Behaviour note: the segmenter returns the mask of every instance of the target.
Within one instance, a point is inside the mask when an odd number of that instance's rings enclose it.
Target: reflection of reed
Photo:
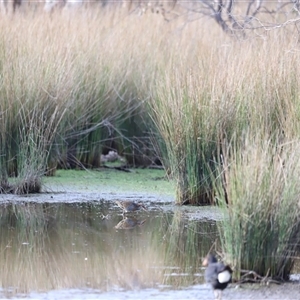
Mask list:
[[[12,209],[24,212],[21,218],[20,214],[8,225],[7,221],[10,217],[2,210],[1,215],[0,262],[1,268],[0,279],[3,289],[15,287],[16,292],[45,291],[52,289],[69,288],[82,288],[89,287],[106,290],[116,286],[132,289],[151,287],[161,283],[168,283],[174,286],[191,285],[195,280],[194,273],[198,271],[198,260],[200,266],[201,247],[205,247],[203,252],[207,252],[204,235],[196,234],[201,226],[203,232],[203,224],[196,223],[189,224],[177,211],[174,215],[150,212],[147,221],[137,221],[144,224],[137,230],[117,230],[113,227],[118,221],[119,216],[111,213],[108,206],[92,205],[75,205],[58,204],[51,207],[42,204],[29,206],[23,209],[18,207]],[[178,274],[186,272],[189,276],[171,276],[167,274],[171,268],[178,270]],[[102,216],[108,214],[112,216],[108,219]],[[51,221],[52,213],[56,217]],[[20,226],[22,221],[27,226]]]
[[[179,267],[175,272],[165,271],[164,284],[168,284],[178,286],[191,284],[197,281],[199,278],[195,278],[194,274],[199,273],[201,267],[202,257],[206,255],[211,246],[212,242],[214,242],[216,238],[216,226],[208,222],[199,222],[193,221],[187,222],[186,216],[183,212],[182,208],[179,208],[174,214],[172,218],[167,225],[167,229],[164,236],[164,245],[165,247],[163,252],[165,255],[164,261],[166,266],[170,266],[175,267],[173,262],[176,262]],[[199,234],[200,231],[206,234]],[[184,276],[180,276],[180,274],[185,274]]]
[[[145,220],[139,220],[135,218],[131,217],[131,218],[126,217],[120,221],[115,227],[117,229],[132,229],[138,226],[144,225],[143,224],[147,221]]]
[[[55,207],[47,203],[40,204],[34,203],[23,203],[19,204],[6,204],[1,206],[0,225],[3,226],[8,226],[21,229],[21,232],[26,229],[26,232],[35,231],[38,229],[39,231],[46,230],[53,225],[54,217],[54,211],[50,209]]]
[[[7,204],[1,206],[0,225],[1,225],[0,242],[0,249],[4,249],[0,252],[1,270],[1,279],[3,288],[7,287],[14,287],[19,292],[23,292],[29,290],[32,284],[29,280],[35,280],[35,285],[39,285],[43,280],[44,272],[43,268],[44,262],[44,258],[48,248],[48,233],[52,231],[55,227],[55,208],[48,204],[26,203],[20,204]],[[35,272],[34,276],[31,275]]]

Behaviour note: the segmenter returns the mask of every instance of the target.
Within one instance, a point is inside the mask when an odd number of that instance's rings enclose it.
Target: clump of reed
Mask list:
[[[299,200],[300,188],[299,180],[300,170],[300,159],[298,151],[299,141],[290,142],[267,140],[247,135],[243,144],[243,149],[237,150],[236,142],[240,144],[240,140],[234,140],[223,153],[229,158],[223,166],[223,173],[220,177],[217,197],[224,213],[224,218],[219,224],[219,230],[221,234],[222,249],[229,261],[236,267],[236,278],[247,277],[247,272],[253,271],[259,275],[284,280],[288,279],[293,266],[300,242],[300,204]]]
[[[189,78],[197,74],[182,74],[180,70],[176,69],[173,74],[167,74],[158,86],[158,94],[153,102],[154,120],[164,141],[166,149],[166,155],[165,159],[168,163],[171,170],[171,173],[177,184],[177,190],[176,203],[208,204],[212,202],[212,188],[211,183],[208,179],[210,170],[204,162],[208,162],[214,155],[217,148],[218,137],[214,122],[218,119],[212,116],[212,112],[215,103],[205,94],[198,93],[203,86],[196,87],[198,82]]]
[[[148,39],[137,40],[138,31],[135,26],[137,19],[129,19],[117,8],[115,11],[97,11],[86,10],[76,12],[76,21],[70,16],[58,12],[50,15],[41,15],[29,13],[19,14],[12,18],[1,18],[1,37],[0,58],[2,75],[0,108],[1,112],[0,123],[1,135],[0,155],[1,177],[1,191],[18,193],[39,192],[41,176],[57,167],[70,168],[100,167],[101,163],[101,154],[111,149],[118,151],[120,155],[125,156],[129,164],[137,166],[152,163],[147,157],[153,155],[153,148],[150,142],[150,135],[152,124],[145,106],[148,95],[146,87],[152,79],[151,63],[147,63],[147,56],[152,56],[152,51],[140,51],[147,46]],[[127,34],[125,40],[119,22],[133,35]],[[17,183],[12,185],[8,178],[14,176],[18,177]],[[138,43],[137,48],[128,46]]]
[[[293,48],[293,40],[291,35],[284,36],[285,32],[269,33],[265,40],[237,42],[217,35],[213,42],[207,42],[205,34],[201,35],[203,39],[190,48],[187,46],[184,53],[170,59],[170,64],[158,73],[152,104],[153,118],[165,143],[166,153],[165,160],[169,162],[172,175],[177,183],[177,203],[209,204],[214,202],[213,180],[210,174],[216,171],[215,157],[219,157],[221,153],[221,144],[225,141],[229,144],[234,136],[242,137],[249,129],[264,138],[282,136],[293,139],[299,134],[299,115],[296,105],[298,98],[299,87],[295,78],[299,77],[299,72],[295,66],[299,55],[293,52],[283,57],[281,53],[282,47]]]
[[[0,101],[0,106],[2,113],[2,117],[0,121],[1,133],[0,157],[1,176],[2,180],[1,185],[2,192],[12,192],[18,194],[39,192],[41,188],[41,178],[45,173],[51,147],[58,128],[59,123],[64,115],[65,109],[58,103],[49,98],[45,93],[33,93],[27,96],[21,88],[18,90],[14,90],[13,95],[11,94]],[[16,177],[12,182],[7,181],[10,176]]]
[[[205,35],[194,51],[198,54],[183,58],[183,54],[177,57],[159,73],[160,77],[151,103],[153,111],[153,118],[166,145],[166,158],[170,163],[171,173],[177,183],[177,203],[182,204],[186,203],[199,204],[215,203],[222,204],[226,217],[219,227],[222,238],[222,249],[238,272],[242,269],[253,270],[262,275],[287,279],[292,267],[297,243],[299,246],[299,203],[297,197],[299,193],[298,179],[299,165],[296,151],[299,139],[299,85],[296,79],[300,75],[297,67],[298,53],[290,50],[294,48],[293,38],[285,30],[266,34],[264,40],[236,42],[216,37],[213,42],[206,43]],[[181,59],[185,62],[184,66],[177,61]],[[286,55],[282,56],[282,49],[286,49]]]

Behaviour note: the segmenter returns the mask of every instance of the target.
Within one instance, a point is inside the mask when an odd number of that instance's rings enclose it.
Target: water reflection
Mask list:
[[[146,219],[143,220],[139,220],[135,218],[131,217],[126,217],[118,223],[115,227],[117,229],[133,229],[134,227],[143,225],[146,221]]]
[[[189,221],[181,210],[164,212],[154,206],[148,211],[142,211],[132,216],[123,217],[119,210],[114,203],[105,201],[79,204],[43,204],[31,203],[2,205],[0,212],[0,256],[2,289],[9,295],[17,293],[28,293],[32,291],[47,291],[55,289],[87,288],[94,288],[103,291],[107,291],[115,288],[136,289],[155,287],[165,285],[175,288],[202,282],[202,278],[199,274],[201,259],[208,251],[216,238],[216,228],[214,222]]]

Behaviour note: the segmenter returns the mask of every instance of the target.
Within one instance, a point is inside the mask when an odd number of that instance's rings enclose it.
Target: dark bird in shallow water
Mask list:
[[[143,204],[134,202],[132,201],[120,201],[118,200],[114,202],[123,210],[123,214],[126,213],[130,212],[134,212],[142,209],[146,211],[147,211],[146,207]]]
[[[232,277],[232,270],[228,265],[224,265],[222,262],[218,262],[215,256],[211,254],[208,254],[204,260],[202,264],[202,265],[206,267],[205,274],[205,279],[207,283],[211,285],[214,291],[215,299],[217,300],[221,300],[222,296],[222,292],[228,285],[231,281]]]

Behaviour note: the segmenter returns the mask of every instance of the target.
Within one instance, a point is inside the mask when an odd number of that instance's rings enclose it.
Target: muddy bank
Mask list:
[[[160,300],[170,300],[177,299],[181,300],[185,299],[192,300],[197,300],[201,299],[210,300],[214,299],[213,294],[210,288],[204,284],[205,285],[199,285],[179,290],[167,290],[149,289],[129,291],[122,291],[122,290],[103,293],[101,291],[89,289],[85,290],[62,290],[52,291],[48,293],[32,293],[25,298],[30,299],[45,299],[49,300],[60,299],[87,300],[91,299],[108,300],[124,300],[128,299],[135,300],[149,300],[153,299]],[[222,299],[225,300],[241,300],[245,299],[270,300],[295,300],[299,299],[300,291],[300,283],[286,283],[282,285],[260,286],[249,286],[245,285],[241,287],[233,285],[224,291]],[[19,299],[19,297],[13,297],[12,299]]]

